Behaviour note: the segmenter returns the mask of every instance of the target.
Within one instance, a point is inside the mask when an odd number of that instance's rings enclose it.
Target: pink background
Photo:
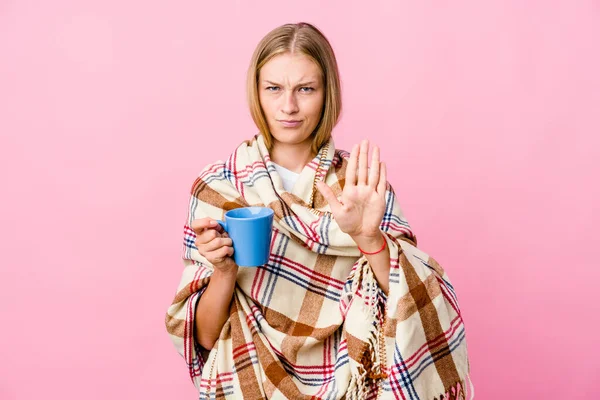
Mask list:
[[[364,137],[384,146],[383,156],[403,208],[424,249],[440,261],[456,286],[465,319],[477,399],[579,399],[595,397],[600,389],[598,273],[600,86],[600,5],[593,1],[426,1],[318,2],[251,2],[45,1],[5,0],[0,3],[0,172],[2,185],[0,307],[0,399],[197,399],[183,362],[168,339],[162,320],[180,279],[182,230],[190,186],[204,164],[225,158],[241,141],[256,133],[245,104],[244,79],[250,57],[261,36],[280,24],[305,20],[320,26],[335,47],[343,79],[344,114],[334,134],[338,148],[347,148]]]

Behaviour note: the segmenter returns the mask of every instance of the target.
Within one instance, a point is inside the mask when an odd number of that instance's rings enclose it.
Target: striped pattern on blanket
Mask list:
[[[314,192],[314,207],[309,206],[315,179],[322,180],[338,195],[343,191],[348,152],[334,148],[333,138],[304,169],[291,192],[286,192],[259,134],[240,145],[227,160],[206,166],[192,186],[187,220],[183,232],[183,273],[176,295],[166,314],[167,330],[177,350],[184,358],[191,378],[202,399],[442,399],[465,399],[469,370],[465,329],[455,291],[447,274],[435,260],[416,247],[416,238],[403,215],[392,187],[388,183],[385,215],[380,226],[390,250],[390,288],[387,297],[379,288],[369,265],[350,236],[341,231],[319,191]],[[227,210],[246,206],[267,206],[275,211],[270,258],[266,265],[255,268],[240,267],[229,316],[213,349],[207,353],[194,339],[194,320],[197,302],[210,281],[214,267],[197,251],[191,221],[205,217],[222,219]]]

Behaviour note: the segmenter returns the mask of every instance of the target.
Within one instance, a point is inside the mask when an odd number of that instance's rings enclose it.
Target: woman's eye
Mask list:
[[[309,93],[315,90],[314,88],[310,87],[301,87],[299,90],[303,93]],[[265,88],[266,90],[271,92],[275,92],[280,90],[280,87],[274,86],[270,86]]]

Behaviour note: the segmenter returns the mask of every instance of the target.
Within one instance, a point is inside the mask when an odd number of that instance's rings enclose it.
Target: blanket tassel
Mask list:
[[[434,400],[467,400],[467,391],[466,389],[467,385],[466,383],[469,379],[470,387],[470,395],[469,399],[472,400],[474,397],[474,391],[472,383],[470,382],[470,378],[468,375],[465,380],[460,381],[450,387],[446,393],[434,398]]]

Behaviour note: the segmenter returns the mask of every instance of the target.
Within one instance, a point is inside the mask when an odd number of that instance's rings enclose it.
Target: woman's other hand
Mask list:
[[[225,273],[237,273],[238,267],[232,257],[234,251],[233,248],[232,240],[219,224],[212,218],[207,217],[200,219],[193,220],[191,227],[196,234],[195,244],[200,254],[204,257],[219,271]]]
[[[364,139],[361,144],[353,147],[347,166],[344,189],[338,201],[332,190],[323,182],[318,182],[317,187],[331,207],[332,213],[341,230],[348,234],[356,240],[377,238],[381,236],[380,227],[385,211],[386,204],[385,197],[387,182],[385,163],[380,162],[380,149],[374,145],[370,171],[368,165],[369,141]]]

